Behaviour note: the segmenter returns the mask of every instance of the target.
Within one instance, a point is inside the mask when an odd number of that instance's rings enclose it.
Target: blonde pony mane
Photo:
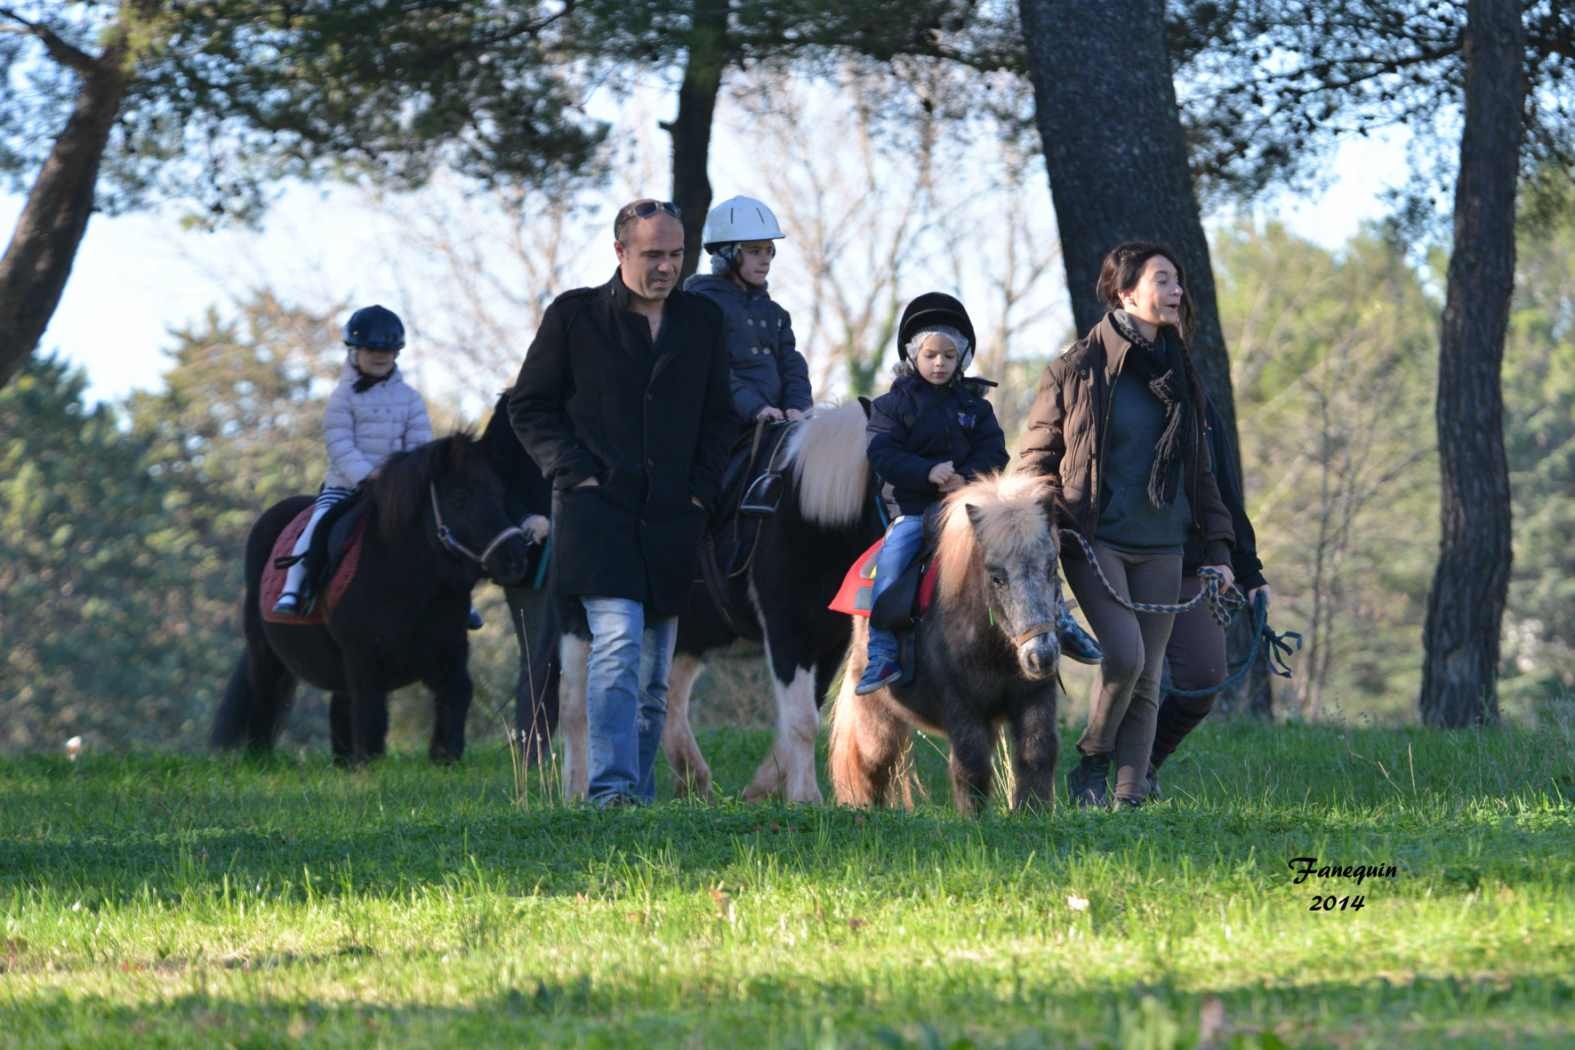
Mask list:
[[[869,482],[869,467],[866,455],[866,433],[867,417],[860,402],[853,401],[838,405],[820,407],[790,435],[787,456],[792,463],[794,482],[801,514],[809,522],[831,528],[852,526],[860,520]]]
[[[946,497],[941,513],[937,553],[939,598],[947,606],[957,601],[966,585],[976,550],[990,550],[998,559],[1015,560],[1026,555],[1044,541],[1056,542],[1044,507],[1050,491],[1040,478],[1024,474],[1000,474],[981,477]],[[969,506],[975,507],[980,520],[976,525],[966,512]]]

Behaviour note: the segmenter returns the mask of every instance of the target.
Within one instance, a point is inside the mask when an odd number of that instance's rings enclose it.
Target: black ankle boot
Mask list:
[[[1081,808],[1093,807],[1104,808],[1108,806],[1108,777],[1110,765],[1110,754],[1083,755],[1078,766],[1067,775],[1068,792],[1071,803]]]

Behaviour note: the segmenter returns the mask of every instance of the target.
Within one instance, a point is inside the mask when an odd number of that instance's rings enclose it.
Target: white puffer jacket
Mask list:
[[[419,393],[405,382],[399,372],[361,393],[355,392],[354,385],[360,377],[352,365],[347,361],[339,383],[329,398],[324,425],[329,462],[326,485],[353,488],[393,453],[414,448],[434,439],[424,402]]]

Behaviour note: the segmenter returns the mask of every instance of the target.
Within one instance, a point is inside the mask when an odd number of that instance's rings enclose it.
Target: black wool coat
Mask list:
[[[618,597],[642,602],[649,616],[676,616],[692,581],[707,514],[715,502],[733,428],[724,322],[719,309],[703,297],[676,290],[666,300],[662,325],[653,344],[645,318],[629,310],[630,294],[616,273],[606,285],[567,292],[549,306],[508,399],[509,420],[522,443],[553,484],[554,582],[559,596]],[[577,487],[594,476],[597,487]]]

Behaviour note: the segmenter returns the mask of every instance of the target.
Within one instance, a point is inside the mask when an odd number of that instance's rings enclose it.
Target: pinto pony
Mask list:
[[[465,746],[465,723],[473,692],[468,670],[467,618],[471,590],[483,575],[509,584],[525,572],[529,546],[505,503],[504,487],[484,446],[462,432],[391,457],[368,487],[370,521],[364,532],[355,576],[321,623],[277,623],[263,620],[260,598],[261,578],[279,535],[313,498],[294,496],[267,509],[250,530],[245,557],[244,653],[237,663],[216,716],[210,740],[213,747],[271,751],[288,715],[298,679],[329,691],[331,740],[336,760],[355,764],[383,753],[388,722],[387,692],[420,680],[433,691],[437,714],[428,754],[435,762],[458,761]]]
[[[957,810],[972,815],[990,796],[992,756],[999,729],[1004,726],[1012,742],[1013,808],[1051,801],[1058,744],[1057,711],[1059,645],[1054,622],[1060,601],[1058,542],[1045,508],[1046,492],[1036,478],[1003,475],[976,480],[947,497],[939,515],[937,558],[939,579],[934,603],[916,627],[917,675],[911,685],[894,685],[861,697],[853,692],[867,661],[868,621],[856,616],[848,664],[830,715],[829,771],[838,803],[860,806],[911,801],[906,775],[900,772],[915,727],[946,735],[950,743],[950,773]]]
[[[827,610],[850,564],[881,535],[885,525],[872,486],[865,450],[866,411],[858,401],[819,410],[787,436],[783,493],[777,512],[763,523],[750,568],[731,584],[752,614],[764,646],[777,711],[774,742],[743,795],[752,800],[778,795],[792,802],[822,802],[815,761],[820,706],[845,655],[851,630],[847,617]],[[678,640],[670,681],[663,745],[681,795],[709,796],[712,789],[711,773],[695,739],[689,719],[689,700],[706,652],[729,644],[739,636],[724,621],[705,586],[695,585],[680,616]],[[590,643],[583,616],[567,604],[561,655],[560,729],[564,738],[564,787],[566,798],[585,798],[587,786],[586,666]]]

